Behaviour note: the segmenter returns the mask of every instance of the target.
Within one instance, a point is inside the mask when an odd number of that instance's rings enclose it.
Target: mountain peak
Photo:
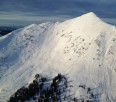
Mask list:
[[[84,14],[79,17],[80,18],[87,20],[93,21],[91,20],[97,21],[95,20],[100,20],[100,19],[95,13],[91,12]]]
[[[84,15],[89,16],[91,17],[92,16],[96,17],[96,14],[94,12],[90,12],[85,14],[82,16],[86,16]]]
[[[116,90],[115,85],[116,87],[116,81],[115,83],[116,76],[115,71],[116,73],[116,57],[115,59],[116,53],[116,30],[110,25],[105,23],[98,17],[92,12],[90,12],[79,17],[72,19],[59,23],[43,23],[38,25],[34,24],[24,28],[22,28],[11,33],[7,36],[0,38],[0,102],[6,102],[10,96],[17,92],[16,90],[21,89],[22,86],[26,86],[27,90],[30,83],[33,87],[33,82],[37,81],[33,81],[33,77],[38,73],[40,79],[42,79],[41,75],[45,75],[45,78],[48,77],[42,87],[46,89],[50,89],[48,85],[53,86],[49,82],[53,78],[54,82],[59,81],[54,78],[58,73],[62,73],[63,77],[64,75],[69,80],[62,79],[69,83],[66,85],[69,91],[67,97],[71,96],[70,102],[75,96],[76,100],[81,100],[81,99],[99,102],[110,102],[108,101],[115,102],[112,100],[116,100],[116,93],[115,95]],[[60,84],[61,88],[65,89],[65,87]],[[67,102],[66,98],[61,102]],[[30,98],[31,101],[27,101],[29,102],[33,101],[33,98]],[[38,94],[37,99],[39,98],[40,94]],[[43,94],[44,89],[41,93]],[[64,96],[64,90],[63,93]],[[46,83],[47,80],[47,85]],[[36,92],[35,88],[34,89]],[[46,91],[49,92],[51,91]]]
[[[95,13],[91,12],[87,13],[75,18],[67,20],[66,22],[70,24],[76,25],[74,24],[78,25],[76,24],[81,25],[86,25],[84,26],[94,24],[95,22],[99,22],[99,21],[103,22]],[[67,22],[67,21],[68,21],[69,22]],[[73,23],[72,24],[72,22],[73,22]]]

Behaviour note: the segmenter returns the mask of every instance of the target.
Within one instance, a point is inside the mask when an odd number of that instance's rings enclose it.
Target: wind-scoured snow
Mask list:
[[[32,81],[35,74],[38,73],[48,76],[53,77],[59,73],[66,74],[72,82],[73,87],[72,88],[73,95],[76,97],[80,97],[82,96],[86,98],[87,94],[86,90],[80,89],[78,85],[84,85],[91,88],[93,92],[96,97],[93,102],[116,102],[116,44],[116,29],[115,27],[104,22],[94,14],[95,13],[90,12],[79,17],[72,19],[59,23],[60,22],[53,23],[49,22],[37,25],[38,24],[33,24],[24,28],[19,29],[10,33],[7,35],[0,37],[0,102],[6,102],[8,99],[16,90]]]

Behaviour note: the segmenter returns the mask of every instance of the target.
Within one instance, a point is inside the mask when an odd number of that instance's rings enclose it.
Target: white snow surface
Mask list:
[[[116,29],[115,27],[104,22],[94,14],[95,13],[90,12],[79,17],[61,22],[57,22],[55,23],[49,22],[37,25],[38,24],[33,24],[24,28],[19,29],[10,33],[7,35],[0,37],[0,102],[6,102],[11,95],[18,89],[23,86],[29,83],[33,80],[34,75],[38,73],[44,75],[48,76],[53,77],[59,73],[61,73],[68,76],[68,77],[72,82],[73,87],[72,90],[75,97],[79,97],[79,95],[87,94],[83,90],[79,89],[78,85],[86,85],[87,87],[91,87],[94,91],[94,93],[98,95],[98,100],[95,102],[116,102],[116,44]]]

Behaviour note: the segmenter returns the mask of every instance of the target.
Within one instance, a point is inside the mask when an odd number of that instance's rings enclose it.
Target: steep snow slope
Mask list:
[[[85,99],[87,93],[83,90],[82,90],[77,86],[81,85],[85,85],[91,88],[96,96],[96,102],[116,102],[116,80],[115,82],[116,76],[116,29],[114,26],[107,24],[100,19],[92,12],[87,14],[86,14],[76,18],[59,23],[60,22],[53,23],[49,23],[49,22],[38,25],[34,24],[24,28],[22,28],[0,38],[0,102],[4,102],[19,88],[31,82],[35,74],[38,73],[51,77],[55,76],[58,73],[62,73],[68,76],[71,81],[73,85],[72,91],[74,96],[77,97],[83,96]]]

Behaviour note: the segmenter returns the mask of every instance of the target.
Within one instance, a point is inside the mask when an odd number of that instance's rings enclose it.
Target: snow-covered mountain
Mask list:
[[[53,77],[59,73],[67,76],[73,86],[71,89],[72,95],[79,98],[80,97],[87,98],[87,92],[79,87],[81,85],[85,85],[86,87],[90,87],[92,91],[95,96],[95,100],[89,102],[116,102],[116,44],[116,29],[115,27],[104,22],[94,14],[95,13],[90,12],[79,17],[72,19],[59,23],[60,22],[53,23],[49,22],[37,25],[38,24],[33,24],[24,28],[19,29],[8,34],[0,38],[0,102],[6,102],[11,95],[19,88],[32,82],[34,76],[38,73],[49,77]]]

